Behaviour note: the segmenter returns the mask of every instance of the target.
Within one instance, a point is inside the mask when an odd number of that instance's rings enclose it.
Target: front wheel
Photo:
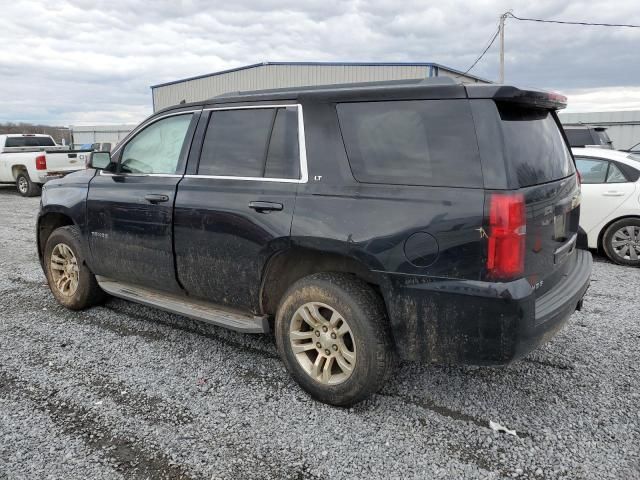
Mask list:
[[[640,219],[628,218],[616,221],[608,227],[603,237],[603,245],[605,253],[610,260],[621,265],[640,266]]]
[[[277,312],[275,329],[278,350],[288,370],[300,386],[315,398],[325,403],[340,406],[350,406],[364,399],[381,388],[391,371],[394,363],[393,349],[384,306],[380,296],[367,284],[350,275],[333,273],[320,273],[303,278],[290,287],[282,301]]]
[[[106,296],[98,285],[94,275],[85,264],[81,243],[81,234],[77,226],[66,226],[57,229],[50,235],[45,245],[44,258],[45,272],[50,289],[57,301],[64,306],[73,310],[80,310],[98,304],[103,301]]]
[[[41,191],[41,186],[31,181],[28,173],[23,171],[17,175],[16,180],[16,187],[20,195],[24,197],[31,197],[35,196],[40,195]]]

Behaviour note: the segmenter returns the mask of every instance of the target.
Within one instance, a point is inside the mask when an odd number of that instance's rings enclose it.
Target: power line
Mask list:
[[[599,23],[581,22],[571,21],[549,20],[529,18],[525,18],[519,17],[510,12],[506,12],[505,15],[514,19],[522,21],[526,21],[544,23],[562,24],[571,25],[593,26],[614,27],[640,28],[640,25],[628,24],[619,24]]]
[[[458,78],[465,75],[471,71],[475,66],[483,57],[487,52],[493,44],[495,40],[500,32],[500,28],[498,26],[498,28],[487,46],[479,56],[473,63],[463,74],[455,78]]]

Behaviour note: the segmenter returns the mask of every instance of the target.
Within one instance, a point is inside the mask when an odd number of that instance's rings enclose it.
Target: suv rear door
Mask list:
[[[261,276],[266,262],[273,253],[288,247],[298,184],[306,181],[306,167],[301,110],[299,105],[261,105],[250,107],[223,107],[206,110],[201,119],[196,139],[197,145],[190,156],[187,174],[179,184],[174,215],[175,252],[177,275],[182,286],[190,296],[219,304],[258,312]]]

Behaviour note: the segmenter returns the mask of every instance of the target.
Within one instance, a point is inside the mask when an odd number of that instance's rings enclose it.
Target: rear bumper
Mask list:
[[[388,288],[385,294],[394,338],[399,355],[402,359],[483,365],[494,365],[505,364],[522,357],[549,339],[562,327],[581,301],[589,285],[593,258],[588,251],[576,250],[566,273],[554,288],[538,298],[526,279],[505,283],[496,283],[448,279],[438,280],[415,277],[390,275]]]

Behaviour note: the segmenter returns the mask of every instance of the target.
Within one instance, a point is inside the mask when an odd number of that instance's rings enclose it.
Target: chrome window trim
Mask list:
[[[117,146],[111,153],[112,157],[128,142],[128,138],[133,138],[141,130],[164,118],[184,114],[191,114],[203,111],[213,111],[236,110],[287,108],[296,107],[298,115],[298,133],[299,159],[301,176],[299,179],[285,178],[253,177],[231,176],[223,176],[188,174],[184,175],[174,174],[150,174],[128,173],[112,173],[99,170],[99,175],[104,176],[125,176],[179,178],[179,177],[190,178],[217,179],[226,180],[259,181],[286,183],[308,183],[308,167],[306,149],[306,143],[303,108],[301,104],[271,104],[267,105],[254,105],[223,107],[215,107],[192,110],[186,110],[164,114],[138,126],[131,132],[125,142]]]
[[[106,172],[103,170],[99,170],[99,175],[104,176],[115,176],[119,177],[123,176],[132,177],[153,177],[176,178],[180,178],[184,176],[180,174],[171,174],[149,173],[116,173]]]
[[[275,104],[236,106],[228,107],[218,107],[204,108],[203,111],[245,110],[252,109],[264,109],[287,108],[296,107],[298,120],[298,137],[299,153],[300,173],[301,175],[299,179],[289,178],[249,177],[237,176],[226,176],[208,175],[188,174],[183,176],[186,178],[200,178],[230,180],[277,182],[282,183],[308,183],[308,168],[306,150],[306,146],[303,109],[302,104],[295,104]]]

